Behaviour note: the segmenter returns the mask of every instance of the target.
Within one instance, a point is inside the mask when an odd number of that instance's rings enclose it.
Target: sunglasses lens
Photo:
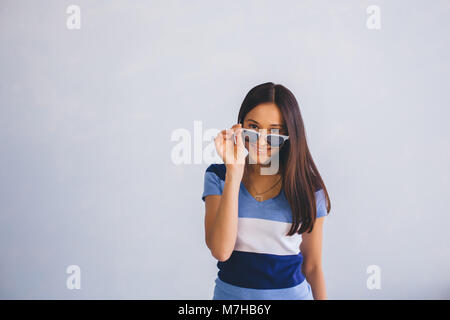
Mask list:
[[[282,137],[272,135],[268,135],[267,138],[267,143],[272,147],[278,147],[283,144],[284,140]]]
[[[267,144],[272,147],[280,147],[285,142],[285,138],[282,137],[278,135],[270,134],[266,137]],[[242,135],[244,142],[249,142],[253,144],[257,143],[259,139],[259,134],[256,132],[251,131],[243,129],[245,130],[242,131]]]
[[[258,139],[258,134],[254,132],[243,130],[242,133],[242,135],[244,142],[256,143]]]

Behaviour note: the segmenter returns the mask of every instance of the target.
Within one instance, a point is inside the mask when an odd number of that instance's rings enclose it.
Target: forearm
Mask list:
[[[311,287],[313,294],[314,299],[317,300],[323,300],[327,299],[325,281],[323,272],[321,268],[315,268],[304,272],[306,278]]]
[[[218,260],[226,260],[232,252],[234,248],[237,236],[238,216],[238,199],[241,179],[230,174],[226,174],[225,182],[220,204],[211,230],[211,249]]]

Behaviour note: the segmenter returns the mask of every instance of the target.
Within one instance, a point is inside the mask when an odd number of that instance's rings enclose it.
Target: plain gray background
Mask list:
[[[449,59],[450,1],[207,1],[116,1],[108,0],[36,1],[0,0],[0,297],[4,299],[211,299],[217,267],[204,242],[204,204],[202,198],[204,172],[209,163],[175,165],[171,159],[173,131],[184,128],[193,133],[194,121],[202,121],[203,128],[225,129],[235,123],[244,95],[254,86],[267,81],[284,84],[297,96],[305,123],[310,149],[330,193],[332,209],[324,225],[323,266],[329,299],[450,299],[449,197],[450,163]],[[81,266],[81,290],[68,290],[66,285],[67,265]],[[81,7],[81,30],[68,30],[66,8],[73,4]],[[381,270],[381,290],[369,290],[366,285],[368,265],[378,265]],[[371,30],[366,27],[368,5],[378,5],[381,10],[381,30]]]

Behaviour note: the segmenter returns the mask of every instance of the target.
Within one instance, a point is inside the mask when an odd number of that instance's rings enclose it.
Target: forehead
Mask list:
[[[257,106],[247,113],[245,117],[244,121],[248,121],[250,119],[257,121],[261,126],[266,127],[276,124],[284,125],[284,120],[280,110],[274,103],[265,103]]]

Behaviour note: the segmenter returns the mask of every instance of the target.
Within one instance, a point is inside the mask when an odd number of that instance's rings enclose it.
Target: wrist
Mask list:
[[[238,172],[228,171],[227,170],[225,177],[225,181],[228,181],[232,183],[240,183],[242,179],[242,174]]]

